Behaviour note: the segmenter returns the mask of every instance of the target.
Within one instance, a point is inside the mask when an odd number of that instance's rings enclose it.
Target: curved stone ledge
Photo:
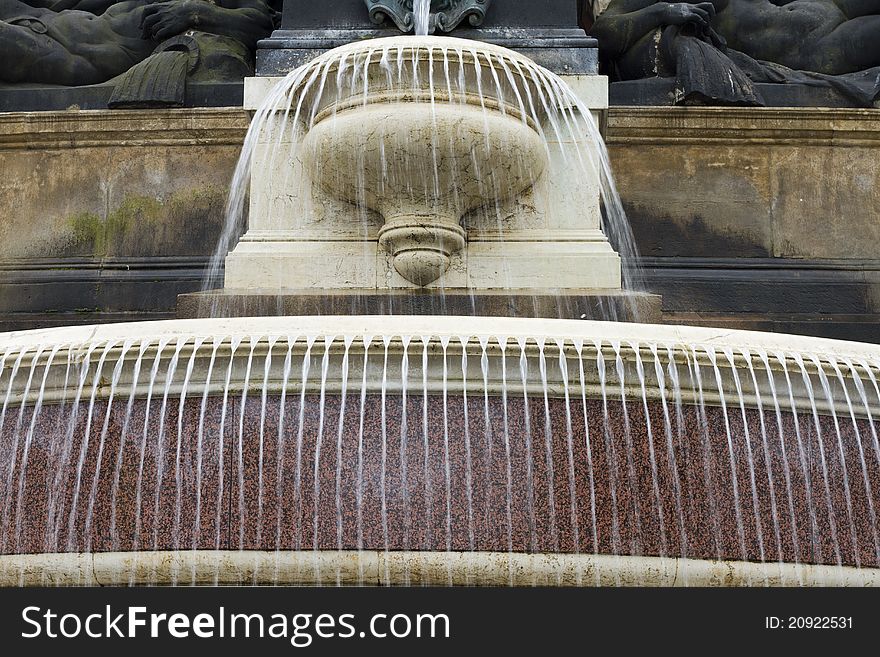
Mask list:
[[[880,138],[880,112],[874,109],[802,107],[794,108],[767,107],[755,108],[715,107],[644,107],[614,106],[609,114],[608,125],[608,144],[682,144],[695,140],[704,145],[736,145],[747,141],[753,147],[760,144],[820,146],[875,146]]]
[[[168,551],[133,553],[126,552],[16,555],[0,556],[0,586],[86,586],[166,584],[347,585],[457,585],[522,586],[548,585],[565,586],[729,586],[880,586],[880,569],[795,564],[578,554],[531,554],[488,552],[393,552],[371,551],[310,552],[300,551]]]
[[[320,371],[326,354],[327,374],[306,380],[307,392],[355,390],[366,380],[367,391],[401,391],[404,343],[408,344],[408,380],[421,391],[459,393],[467,387],[494,395],[503,390],[561,397],[582,392],[589,398],[642,398],[674,403],[669,364],[674,361],[678,370],[681,403],[690,404],[765,406],[776,396],[786,409],[865,418],[880,417],[880,401],[871,393],[872,384],[880,378],[880,348],[875,345],[790,335],[678,326],[582,321],[473,317],[327,316],[301,317],[201,319],[58,328],[0,334],[0,354],[6,354],[0,384],[7,408],[35,401],[42,391],[44,404],[73,398],[84,366],[104,368],[95,382],[95,399],[106,399],[111,395],[110,373],[121,362],[117,387],[127,395],[133,384],[136,398],[149,394],[148,376],[136,363],[153,365],[161,348],[158,386],[178,396],[186,382],[187,395],[240,391],[246,386],[275,393],[286,387],[289,393],[300,392],[299,377],[283,373],[287,353],[298,362],[308,353],[313,371]],[[207,376],[213,362],[231,366],[228,385],[219,375]],[[363,377],[364,336],[369,339],[368,377]],[[605,385],[599,379],[596,363],[600,355],[605,365]],[[23,375],[34,367],[41,371],[40,378]],[[559,351],[564,352],[567,377],[563,376]],[[525,354],[527,375],[522,376],[520,357]],[[462,349],[468,353],[466,369],[462,370]],[[9,388],[10,374],[18,364],[17,375]],[[485,373],[480,362],[484,350],[487,356]],[[427,352],[428,373],[420,371]],[[249,365],[259,364],[259,372],[249,372]],[[583,381],[579,380],[581,363],[585,364]],[[168,367],[175,355],[180,366]],[[621,370],[614,366],[619,354]],[[690,372],[693,385],[684,380]]]
[[[117,110],[89,110],[77,111],[0,113],[0,150],[71,149],[93,147],[112,147],[144,145],[207,146],[241,145],[249,123],[248,112],[237,108],[191,108],[187,109]]]

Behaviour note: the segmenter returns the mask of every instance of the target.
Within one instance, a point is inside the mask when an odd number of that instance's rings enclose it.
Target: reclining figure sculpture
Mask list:
[[[30,83],[71,86],[100,84],[124,74],[153,56],[164,52],[177,53],[178,57],[163,57],[144,75],[163,76],[179,86],[181,76],[164,69],[169,66],[192,79],[203,81],[238,80],[253,73],[253,53],[257,41],[272,31],[276,11],[264,0],[59,0],[53,3],[42,0],[0,0],[0,58],[5,64],[0,70],[0,83]]]
[[[583,23],[599,41],[600,51],[613,79],[632,80],[658,76],[676,78],[676,101],[755,105],[763,103],[752,82],[796,83],[831,87],[860,105],[871,106],[880,93],[880,0],[713,0],[694,3],[647,0],[597,0],[582,9]]]

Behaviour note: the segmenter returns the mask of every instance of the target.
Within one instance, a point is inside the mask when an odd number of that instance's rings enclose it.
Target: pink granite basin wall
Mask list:
[[[501,396],[449,394],[444,411],[443,395],[409,394],[405,409],[399,394],[378,395],[364,397],[362,432],[360,392],[347,394],[340,430],[341,395],[327,394],[322,410],[319,394],[286,396],[280,432],[281,397],[236,394],[206,397],[204,419],[200,421],[202,395],[168,399],[162,421],[162,396],[135,400],[126,424],[126,402],[96,401],[90,424],[84,408],[70,425],[70,404],[47,404],[38,415],[24,468],[24,434],[13,453],[12,427],[30,427],[32,406],[9,411],[0,448],[3,510],[0,554],[22,553],[194,549],[382,549],[608,553],[879,566],[870,509],[880,507],[880,471],[868,419],[834,423],[832,416],[819,416],[820,436],[811,412],[781,413],[782,439],[775,412],[760,411],[727,406],[705,408],[684,405],[680,422],[673,405],[668,436],[661,402],[644,402],[608,400],[607,422],[601,399],[587,400],[587,427],[580,398],[572,400],[568,414],[563,400],[529,394],[527,409],[520,391],[507,399],[507,434]]]

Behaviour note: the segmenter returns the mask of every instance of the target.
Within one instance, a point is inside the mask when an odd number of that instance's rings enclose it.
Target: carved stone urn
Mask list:
[[[465,245],[466,234],[460,223],[462,216],[483,205],[516,196],[531,186],[547,167],[547,150],[534,119],[517,100],[538,95],[525,71],[528,60],[503,48],[446,38],[401,37],[349,45],[349,70],[327,70],[323,85],[337,85],[336,93],[323,93],[329,100],[317,109],[303,141],[303,163],[315,183],[338,198],[380,213],[385,222],[379,233],[379,244],[393,256],[393,268],[411,283],[422,287],[438,279],[450,265],[451,257]]]

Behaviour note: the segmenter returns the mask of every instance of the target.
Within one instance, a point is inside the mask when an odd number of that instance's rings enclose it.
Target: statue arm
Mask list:
[[[200,0],[175,0],[171,2],[162,2],[146,7],[144,11],[143,30],[145,37],[162,40],[181,34],[187,30],[192,29],[233,38],[240,41],[253,50],[258,40],[268,35],[273,27],[272,15],[267,4],[261,0],[224,0],[222,5]]]
[[[665,5],[654,0],[613,0],[609,6],[600,16],[596,17],[590,32],[598,41],[600,50],[614,58],[628,51],[636,42],[655,29],[664,24]]]
[[[653,0],[613,0],[607,9],[596,18],[590,33],[598,39],[600,50],[612,57],[618,57],[634,46],[637,42],[656,29],[667,25],[693,23],[707,27],[716,11],[714,4],[709,2],[691,3],[670,3]],[[725,4],[727,0],[716,0]]]

